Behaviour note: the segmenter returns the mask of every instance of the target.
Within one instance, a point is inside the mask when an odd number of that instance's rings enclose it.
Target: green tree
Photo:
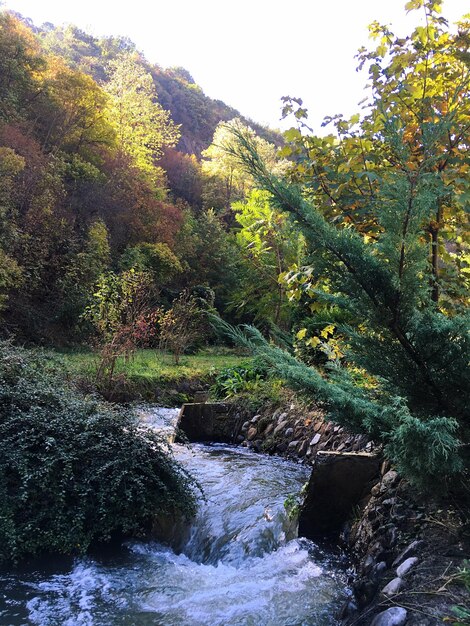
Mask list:
[[[25,160],[10,148],[0,147],[0,311],[4,308],[11,288],[18,285],[21,274],[20,269],[15,259],[6,252],[11,249],[18,235],[14,211],[13,190],[16,176],[25,168]]]
[[[285,213],[281,213],[270,205],[268,192],[256,190],[251,191],[246,201],[234,203],[235,219],[240,228],[236,231],[236,240],[241,249],[245,270],[240,286],[233,294],[232,300],[237,308],[245,314],[251,314],[257,323],[273,323],[284,328],[288,327],[290,306],[286,296],[284,283],[281,278],[293,264],[300,264],[303,244],[303,240],[289,222]]]
[[[110,261],[110,248],[107,228],[101,220],[97,220],[90,225],[88,229],[87,237],[84,243],[84,249],[71,257],[69,266],[59,284],[61,295],[61,305],[58,317],[59,322],[70,329],[78,331],[81,319],[89,300],[90,295],[100,276],[108,269]]]
[[[375,234],[367,237],[349,221],[335,221],[310,199],[310,174],[318,164],[318,154],[304,155],[305,184],[298,167],[295,184],[274,176],[263,162],[251,137],[235,129],[238,145],[230,150],[269,195],[271,206],[289,214],[303,231],[311,264],[308,270],[320,279],[308,286],[315,301],[335,306],[348,312],[349,324],[343,326],[345,361],[323,371],[308,367],[289,354],[266,343],[253,328],[249,338],[242,339],[294,384],[314,393],[326,403],[333,418],[384,443],[386,452],[404,474],[420,485],[437,481],[437,471],[443,479],[462,470],[468,459],[469,425],[466,416],[466,404],[470,389],[467,363],[470,347],[468,315],[445,316],[436,304],[434,264],[429,260],[429,243],[424,233],[437,208],[454,192],[435,161],[442,158],[441,143],[459,116],[459,102],[464,111],[468,103],[458,99],[456,112],[449,118],[446,112],[426,121],[420,140],[421,165],[416,167],[413,150],[404,137],[405,126],[399,113],[380,110],[380,130],[375,137],[382,154],[391,156],[387,166],[375,169],[373,192],[365,203]],[[355,375],[359,371],[370,377],[368,385],[357,385]],[[348,212],[348,205],[340,194],[337,199],[339,212]],[[299,138],[291,132],[296,147]]]
[[[276,147],[258,136],[251,128],[247,126],[237,117],[229,122],[220,122],[215,130],[212,144],[203,152],[202,171],[205,177],[203,192],[204,205],[209,208],[215,208],[229,216],[231,211],[231,204],[235,201],[243,200],[254,184],[250,174],[246,172],[232,155],[230,149],[233,142],[232,130],[247,133],[253,137],[259,152],[274,171],[280,172],[285,165],[278,160]]]
[[[154,281],[157,288],[161,287],[167,284],[183,271],[180,261],[170,248],[166,243],[141,243],[126,249],[120,259],[120,266],[125,270],[129,270],[133,268],[137,271],[148,273]]]
[[[179,276],[178,284],[181,290],[185,288],[190,288],[200,285],[208,287],[215,292],[215,304],[218,310],[226,310],[240,284],[243,263],[240,251],[229,232],[227,233],[221,220],[214,210],[211,209],[195,214],[188,209],[185,213],[185,220],[176,242],[176,246],[185,272]]]
[[[179,131],[172,121],[169,112],[165,110],[158,104],[156,90],[151,76],[139,62],[136,54],[126,53],[109,63],[110,75],[109,81],[103,86],[111,98],[110,109],[110,120],[116,131],[119,152],[123,155],[129,156],[137,166],[155,178],[155,161],[162,156],[164,146],[174,146],[179,137]]]
[[[100,356],[100,360],[96,374],[98,384],[108,396],[112,398],[115,368],[118,358],[122,357],[126,360],[132,359],[139,342],[141,325],[146,326],[147,319],[150,315],[150,310],[152,302],[152,281],[147,273],[136,271],[132,268],[119,274],[108,272],[101,275],[98,280],[88,306],[83,315],[84,319],[90,322],[95,328]]]
[[[210,328],[207,321],[205,308],[211,307],[212,302],[203,302],[198,298],[187,290],[185,290],[174,300],[170,309],[164,312],[162,311],[158,321],[160,340],[159,344],[161,349],[170,351],[177,366],[180,363],[180,359],[183,354],[206,336]]]

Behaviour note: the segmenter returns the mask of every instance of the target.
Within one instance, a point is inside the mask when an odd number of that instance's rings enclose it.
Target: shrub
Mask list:
[[[247,362],[246,364],[224,368],[220,370],[211,389],[211,394],[220,399],[228,399],[240,393],[254,391],[259,385],[262,379],[262,374],[253,363]]]
[[[142,535],[149,529],[155,515],[167,513],[190,516],[195,510],[195,483],[173,458],[167,444],[154,433],[140,427],[130,411],[119,410],[93,399],[85,398],[67,387],[54,369],[54,365],[39,353],[27,352],[2,343],[0,347],[0,561],[14,561],[43,552],[82,553],[94,542],[108,540],[114,536]]]

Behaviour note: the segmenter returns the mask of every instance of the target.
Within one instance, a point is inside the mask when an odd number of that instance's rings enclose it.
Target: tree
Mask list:
[[[179,136],[179,131],[172,121],[169,112],[164,110],[158,103],[155,87],[151,76],[138,61],[137,54],[123,54],[115,60],[110,62],[110,80],[103,86],[111,98],[110,109],[110,120],[116,131],[119,154],[131,157],[136,166],[154,178],[155,161],[162,156],[164,146],[174,146]]]
[[[18,235],[15,222],[13,218],[14,212],[13,192],[15,177],[25,168],[25,160],[12,149],[5,147],[0,147],[0,313],[5,306],[10,289],[20,283],[21,271],[15,259],[6,252],[11,249]]]
[[[92,78],[77,70],[70,69],[59,57],[48,58],[47,70],[43,78],[46,95],[35,108],[41,117],[41,131],[44,150],[56,153],[60,150],[80,155],[86,159],[97,162],[97,148],[104,146],[113,147],[115,140],[114,130],[107,118],[108,97]]]
[[[235,219],[239,226],[236,235],[236,241],[240,247],[246,268],[241,284],[232,296],[232,300],[240,311],[253,315],[253,320],[260,324],[272,323],[285,329],[289,320],[289,303],[286,297],[284,284],[280,277],[295,263],[300,264],[303,242],[287,219],[287,215],[276,210],[269,204],[269,193],[255,189],[251,191],[246,202],[234,202]]]
[[[241,167],[237,159],[232,156],[230,148],[233,141],[232,129],[249,134],[254,138],[258,150],[265,160],[275,171],[280,172],[286,165],[277,159],[277,148],[258,136],[251,128],[247,126],[237,117],[229,122],[220,122],[215,130],[212,144],[203,153],[202,169],[205,179],[203,194],[204,205],[208,208],[216,208],[227,216],[231,216],[231,206],[233,202],[243,200],[248,192],[253,186],[253,181],[249,173]]]
[[[454,189],[440,164],[443,157],[442,143],[445,137],[455,137],[455,121],[465,117],[468,103],[457,97],[451,114],[446,110],[422,121],[418,142],[408,142],[407,112],[402,116],[399,109],[388,110],[377,100],[375,115],[369,114],[364,129],[369,132],[370,119],[378,125],[365,148],[362,173],[368,193],[360,202],[369,223],[366,231],[356,225],[364,219],[358,215],[337,221],[331,213],[348,216],[350,195],[358,184],[354,167],[349,180],[344,180],[344,172],[329,151],[323,162],[317,151],[303,152],[302,167],[297,167],[293,182],[274,176],[263,162],[251,137],[235,129],[238,145],[231,148],[231,155],[243,163],[258,185],[268,193],[272,206],[289,214],[302,230],[311,262],[304,272],[309,272],[313,280],[291,284],[293,290],[305,290],[313,301],[340,308],[348,313],[349,324],[343,324],[345,360],[321,372],[302,363],[291,355],[266,343],[258,332],[249,329],[249,337],[240,337],[292,383],[314,393],[326,403],[333,418],[384,443],[386,452],[404,474],[420,485],[436,483],[436,471],[444,478],[462,471],[468,461],[469,426],[465,407],[470,389],[467,364],[470,347],[468,314],[445,315],[439,308],[435,295],[435,265],[429,254],[429,238],[425,234],[439,207],[453,202],[460,191],[459,182]],[[326,201],[328,194],[321,185],[325,170],[328,174],[328,191],[334,188],[334,175],[337,170],[338,194]],[[359,129],[351,141],[351,160],[358,166],[354,159],[364,133]],[[305,139],[291,132],[295,152]],[[429,14],[439,3],[419,2]],[[459,166],[466,170],[468,157],[460,153]],[[367,384],[357,384],[357,372],[369,378]],[[367,163],[379,161],[371,178]],[[401,86],[394,95],[398,108],[401,103]],[[304,145],[315,145],[307,136]],[[303,120],[304,111],[296,111]],[[414,151],[418,144],[419,157]]]
[[[183,271],[180,261],[167,244],[163,243],[140,243],[135,246],[127,247],[120,259],[120,266],[125,270],[133,269],[137,271],[144,272],[151,276],[157,289],[167,284]]]
[[[161,313],[159,320],[160,344],[161,349],[170,351],[173,356],[175,364],[178,365],[183,354],[197,342],[201,340],[208,331],[208,326],[205,311],[201,306],[201,301],[187,290],[185,290],[174,300],[170,309]],[[205,303],[206,309],[213,302]]]
[[[202,204],[202,177],[201,166],[195,156],[182,153],[170,147],[165,150],[163,157],[160,159],[159,164],[165,171],[166,175],[172,195],[187,202],[194,208],[201,208]]]
[[[90,293],[97,283],[100,276],[108,270],[110,262],[110,248],[107,228],[101,220],[96,220],[89,226],[83,250],[72,256],[63,278],[59,281],[60,293],[60,305],[57,317],[62,325],[69,328],[71,333],[78,330],[81,319],[90,297]]]
[[[97,382],[108,396],[112,396],[113,379],[118,358],[123,357],[126,361],[132,358],[141,338],[141,326],[147,326],[147,319],[151,316],[152,302],[152,283],[150,278],[146,273],[136,271],[132,268],[118,275],[112,272],[103,273],[98,280],[89,304],[84,313],[84,318],[93,324],[97,335],[100,354],[100,360],[96,374]]]
[[[25,110],[29,110],[39,91],[39,85],[36,79],[41,73],[45,65],[44,59],[38,54],[39,47],[31,31],[19,21],[3,10],[0,14],[0,122],[23,117]]]
[[[299,100],[286,99],[285,113],[294,112],[300,126],[289,130],[285,135],[292,143],[284,149],[284,155],[295,155],[297,164],[292,173],[292,180],[301,182],[305,192],[329,219],[352,226],[367,237],[375,238],[380,228],[376,208],[380,181],[387,171],[404,171],[411,177],[437,173],[444,190],[422,225],[422,235],[428,240],[430,261],[432,268],[432,299],[444,309],[462,308],[467,301],[470,269],[469,239],[466,212],[470,198],[470,184],[468,160],[470,117],[469,20],[462,19],[453,33],[441,14],[441,0],[412,0],[405,5],[408,11],[419,10],[425,13],[425,26],[419,26],[406,38],[398,38],[388,28],[375,22],[370,27],[371,35],[379,43],[373,50],[361,48],[358,54],[359,67],[368,69],[370,91],[364,105],[365,115],[354,115],[348,120],[339,115],[326,118],[325,125],[334,125],[336,133],[322,138],[300,131],[308,128],[305,121],[306,112]],[[392,133],[396,135],[396,141],[390,141]]]
[[[227,233],[220,217],[211,209],[195,214],[188,209],[184,214],[185,219],[180,232],[176,240],[176,248],[185,271],[180,274],[178,284],[181,290],[201,285],[209,288],[215,292],[215,304],[218,309],[227,311],[228,305],[232,300],[235,292],[240,286],[243,262],[240,251],[229,232]]]

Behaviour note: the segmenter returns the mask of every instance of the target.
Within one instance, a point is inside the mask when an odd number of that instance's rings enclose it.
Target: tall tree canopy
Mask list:
[[[169,112],[163,109],[157,100],[157,93],[151,76],[137,61],[136,55],[127,53],[110,62],[110,80],[106,83],[105,88],[111,99],[110,112],[110,120],[116,131],[118,148],[121,154],[130,156],[138,167],[151,173],[154,169],[155,161],[161,157],[165,146],[173,146],[179,138],[179,131],[172,121]]]

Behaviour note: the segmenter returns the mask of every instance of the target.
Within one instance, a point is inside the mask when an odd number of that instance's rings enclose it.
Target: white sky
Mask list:
[[[16,10],[39,25],[47,21],[59,24],[70,22],[95,35],[124,35],[130,37],[150,61],[164,67],[184,66],[208,95],[224,101],[255,121],[276,127],[280,126],[281,96],[288,95],[302,98],[310,113],[310,122],[317,130],[324,116],[339,113],[349,115],[357,111],[357,102],[362,99],[365,76],[356,73],[355,53],[361,45],[368,45],[367,25],[374,20],[392,25],[395,32],[406,35],[416,23],[418,12],[412,12],[407,18],[404,10],[405,0],[238,0],[229,3],[223,0],[60,0],[5,0],[3,8]],[[443,0],[443,14],[451,23],[470,10],[470,0]]]

